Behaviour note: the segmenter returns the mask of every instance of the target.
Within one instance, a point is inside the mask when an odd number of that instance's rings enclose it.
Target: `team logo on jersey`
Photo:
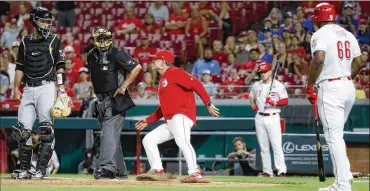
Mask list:
[[[313,39],[311,45],[311,47],[312,49],[316,47],[317,43],[317,39]]]
[[[271,92],[268,94],[272,97],[275,97],[276,96],[276,92]]]
[[[166,80],[165,78],[162,82],[162,87],[166,87],[168,84],[167,78]]]

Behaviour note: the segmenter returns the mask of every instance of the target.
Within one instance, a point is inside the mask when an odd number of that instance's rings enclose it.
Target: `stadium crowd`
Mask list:
[[[55,18],[53,31],[59,35],[63,42],[66,64],[66,86],[68,94],[73,98],[83,100],[93,97],[93,89],[89,77],[89,71],[85,66],[87,52],[92,49],[91,32],[96,26],[107,26],[114,34],[114,44],[118,47],[123,49],[139,61],[143,69],[131,91],[134,99],[147,99],[156,98],[157,85],[159,77],[156,72],[152,71],[148,55],[153,54],[159,49],[169,49],[177,56],[175,62],[176,66],[184,68],[201,80],[211,97],[217,99],[248,99],[249,88],[256,81],[260,79],[257,70],[259,63],[264,62],[270,63],[274,67],[279,60],[280,66],[276,79],[284,82],[291,97],[302,97],[309,70],[311,57],[310,46],[310,38],[317,28],[311,21],[312,10],[319,1],[287,2],[269,2],[265,1],[251,2],[236,2],[232,1],[214,2],[203,1],[161,2],[125,2],[121,1],[109,2],[88,2],[84,1],[76,2],[34,1],[30,2],[1,2],[0,40],[1,101],[12,99],[12,92],[15,69],[15,60],[22,37],[32,32],[32,26],[29,20],[29,13],[32,6],[44,6],[51,10]],[[369,78],[370,68],[369,56],[370,46],[369,28],[370,18],[370,3],[365,1],[331,1],[337,8],[337,23],[356,35],[362,50],[362,55],[364,66],[360,73],[353,81],[356,85],[356,98],[361,99],[370,98],[369,88],[370,84]]]

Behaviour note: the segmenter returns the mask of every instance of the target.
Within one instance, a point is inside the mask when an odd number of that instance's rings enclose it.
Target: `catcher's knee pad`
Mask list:
[[[40,144],[36,169],[41,171],[43,175],[46,175],[46,169],[49,162],[52,156],[54,148],[54,131],[51,123],[49,122],[41,122],[39,125],[40,139],[41,143]]]
[[[52,124],[53,123],[47,122],[42,122],[40,123],[39,124],[40,141],[42,142],[54,142],[54,130]]]
[[[15,140],[19,142],[22,141],[27,141],[31,136],[31,130],[25,129],[23,124],[19,122],[18,121],[17,125],[12,127],[12,136]]]

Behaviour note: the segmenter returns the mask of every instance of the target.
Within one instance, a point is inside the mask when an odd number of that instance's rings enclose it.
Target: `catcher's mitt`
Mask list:
[[[69,116],[71,112],[71,108],[69,105],[70,101],[71,103],[71,98],[65,93],[61,93],[63,94],[59,94],[52,108],[51,109],[51,116],[58,118],[59,117],[65,117]]]

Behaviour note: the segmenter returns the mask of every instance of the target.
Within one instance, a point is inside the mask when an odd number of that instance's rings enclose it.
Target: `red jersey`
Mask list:
[[[134,28],[140,28],[142,24],[140,20],[136,18],[132,18],[130,19],[122,19],[117,26],[118,30],[122,30],[130,28],[136,29]]]
[[[153,23],[153,25],[149,26],[148,26],[144,24],[142,24],[140,28],[141,28],[142,31],[146,34],[155,34],[155,31],[158,29],[160,29],[158,25],[159,24]]]
[[[194,93],[195,92],[199,95],[205,105],[210,102],[210,98],[207,93],[205,89],[198,79],[188,73],[182,69],[175,67],[170,67],[163,73],[160,79],[159,86],[159,93],[158,93],[160,105],[156,110],[156,111],[146,118],[148,125],[152,123],[157,121],[163,117],[166,120],[171,119],[174,115],[178,114],[182,114],[186,116],[194,122],[194,125],[196,125],[196,109]]]
[[[253,70],[256,64],[256,61],[250,61],[246,62],[242,65],[240,67],[241,70]]]
[[[190,21],[189,32],[190,34],[194,35],[198,35],[202,33],[204,29],[203,30],[202,20],[205,18],[203,18],[200,20],[195,21],[191,19]]]
[[[186,23],[187,22],[187,18],[185,17],[173,16],[169,18],[167,22],[171,24],[175,23],[182,22]],[[176,29],[166,29],[167,32],[171,35],[184,34],[184,28],[180,28]]]
[[[228,59],[227,61],[228,56],[225,52],[219,51],[221,52],[214,52],[213,57],[213,59],[218,61],[220,64],[221,66],[222,64],[223,63],[228,63]]]
[[[223,91],[224,89],[225,96],[230,98],[239,94],[242,93],[242,87],[239,87],[244,85],[244,81],[240,79],[232,81],[228,80],[221,84]]]
[[[310,16],[314,14],[314,8],[316,7],[317,3],[318,2],[312,2],[310,5],[309,2],[305,1],[307,2],[301,2],[300,6],[303,8],[304,12],[306,17]]]
[[[72,60],[73,63],[75,64],[73,68],[73,71],[78,73],[78,72],[80,68],[85,66],[85,65],[81,59],[77,57],[73,57]]]
[[[72,70],[71,72],[65,72],[65,80],[64,84],[66,88],[70,88],[72,89],[75,83],[79,81],[79,74],[76,72]]]
[[[290,49],[286,52],[290,53],[294,54],[292,53],[298,53],[301,58],[304,59],[305,59],[306,55],[306,52],[304,48],[303,47],[299,47],[297,48],[293,49],[295,48]]]
[[[151,60],[149,57],[149,55],[153,55],[157,53],[156,48],[147,47],[147,48],[138,47],[136,48],[135,49],[133,55],[134,58],[137,58],[140,64],[141,65],[146,64],[150,64]]]

